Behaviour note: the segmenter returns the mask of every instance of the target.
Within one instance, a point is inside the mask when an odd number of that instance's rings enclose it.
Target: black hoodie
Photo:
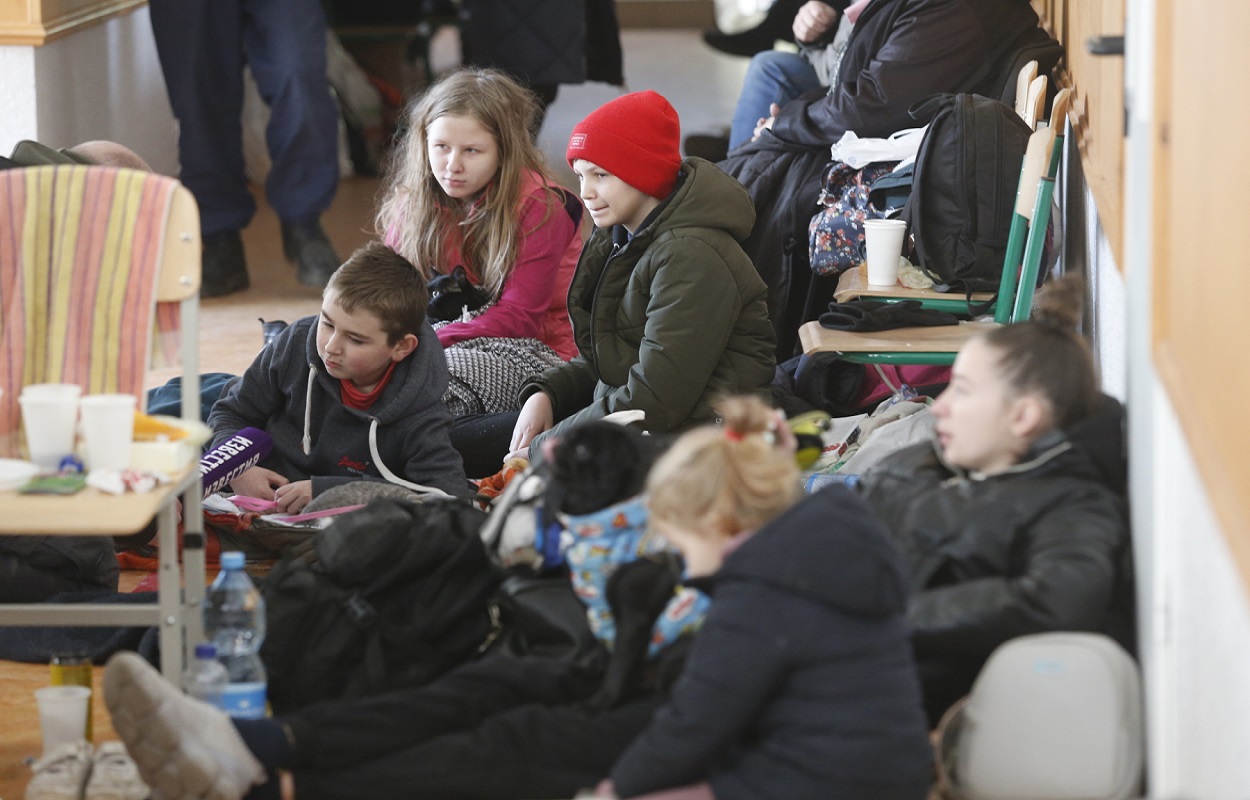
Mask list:
[[[727,558],[713,580],[714,601],[669,701],[611,770],[616,790],[621,798],[709,780],[717,800],[741,798],[920,800],[926,796],[931,776],[931,753],[903,616],[908,592],[901,564],[886,535],[858,498],[839,486],[808,497],[747,540]]]

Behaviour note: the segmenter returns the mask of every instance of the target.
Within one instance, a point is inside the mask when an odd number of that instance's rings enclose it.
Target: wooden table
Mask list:
[[[158,521],[159,563],[158,603],[153,606],[109,603],[87,604],[0,604],[0,624],[14,626],[44,625],[61,626],[158,626],[162,672],[169,680],[179,683],[188,648],[203,639],[199,608],[204,589],[205,571],[199,469],[194,462],[172,481],[144,494],[110,495],[89,487],[72,496],[22,495],[13,490],[0,492],[0,535],[127,535],[142,529],[155,517]],[[179,538],[176,502],[181,495],[185,524],[181,572],[179,566]]]
[[[857,299],[896,300],[914,299],[921,300],[924,307],[955,313],[968,313],[968,298],[961,293],[939,292],[932,289],[913,289],[897,284],[891,287],[868,285],[865,264],[861,265],[843,272],[839,278],[834,294],[834,300],[839,303]],[[983,304],[994,297],[993,293],[977,292],[972,294],[972,303]]]

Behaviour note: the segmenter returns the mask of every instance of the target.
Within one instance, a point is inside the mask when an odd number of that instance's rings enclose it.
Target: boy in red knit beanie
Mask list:
[[[756,214],[743,187],[708,161],[681,157],[679,116],[666,99],[652,90],[623,95],[594,111],[573,129],[565,156],[579,177],[581,199],[597,227],[585,246],[569,291],[568,305],[580,356],[531,379],[522,391],[523,406],[513,431],[510,456],[523,456],[550,433],[618,411],[643,411],[643,428],[658,433],[676,432],[716,418],[711,403],[716,396],[759,391],[770,383],[775,370],[774,339],[765,301],[767,288],[739,244],[751,231]]]

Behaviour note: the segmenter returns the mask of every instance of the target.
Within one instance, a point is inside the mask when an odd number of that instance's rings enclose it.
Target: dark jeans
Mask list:
[[[380,800],[471,798],[534,798],[571,797],[582,788],[591,787],[607,776],[616,760],[649,723],[661,700],[651,696],[605,712],[588,713],[571,706],[524,705],[490,717],[476,728],[435,738],[426,743],[342,770],[295,771],[296,795],[303,800],[346,800],[363,797]]]
[[[283,221],[300,222],[315,220],[330,206],[338,183],[337,112],[326,76],[326,24],[320,0],[152,0],[150,18],[172,109],[179,122],[180,179],[198,200],[203,234],[242,229],[249,223],[256,207],[246,182],[242,144],[243,67],[247,63],[272,114],[265,136],[272,165],[266,181],[266,198]]]
[[[572,705],[590,694],[602,681],[600,669],[579,667],[571,661],[538,657],[519,657],[496,651],[445,675],[429,685],[371,697],[317,705],[283,718],[295,743],[291,763],[268,766],[293,769],[299,798],[368,798],[537,797],[569,796],[605,777],[616,758],[649,721],[660,700],[652,697],[601,713],[589,714]]]
[[[454,420],[451,435],[452,444],[462,457],[466,474],[470,478],[483,478],[497,473],[503,468],[503,460],[509,451],[512,434],[519,416],[519,411],[492,414],[478,414],[459,417]]]

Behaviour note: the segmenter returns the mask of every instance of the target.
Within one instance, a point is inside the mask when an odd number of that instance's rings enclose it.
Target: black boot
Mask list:
[[[303,223],[282,222],[281,226],[284,254],[287,260],[297,264],[297,276],[300,283],[307,286],[323,288],[334,271],[340,266],[341,262],[318,220]]]
[[[263,341],[262,348],[269,345],[280,333],[288,327],[288,323],[281,320],[276,320],[266,321],[262,318],[259,319],[262,325],[262,337]]]
[[[733,34],[726,34],[713,27],[703,32],[703,39],[708,45],[717,50],[732,55],[751,57],[757,53],[773,49],[776,40],[793,41],[793,23],[799,9],[806,0],[775,0],[761,23],[754,28]]]
[[[248,289],[249,281],[242,240],[239,231],[226,231],[203,236],[202,266],[200,298],[209,298],[221,296]]]

